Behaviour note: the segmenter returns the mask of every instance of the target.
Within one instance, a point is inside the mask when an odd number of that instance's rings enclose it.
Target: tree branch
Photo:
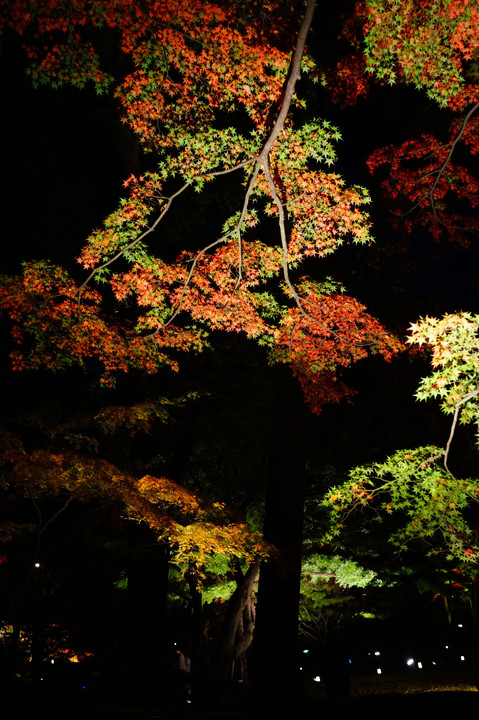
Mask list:
[[[443,164],[439,170],[436,178],[430,190],[429,195],[431,205],[434,210],[434,200],[433,195],[441,177],[445,171],[449,163],[457,145],[464,133],[470,119],[479,107],[479,101],[469,110],[464,119],[461,128],[451,145],[451,147],[447,157]],[[436,212],[435,214],[437,218]]]
[[[448,464],[448,457],[458,420],[461,407],[463,404],[474,397],[479,394],[479,388],[477,388],[463,396],[463,398],[454,405],[454,415],[449,436],[446,447],[444,459],[444,466],[447,471],[453,477],[454,477],[449,469]]]
[[[421,206],[422,202],[427,198],[435,218],[438,223],[447,227],[446,223],[439,217],[436,207],[434,197],[435,190],[438,185],[440,180],[447,168],[455,151],[455,150],[465,131],[468,123],[472,116],[479,108],[479,102],[472,106],[464,118],[463,122],[459,131],[454,139],[451,143],[449,152],[441,167],[434,173],[436,177],[429,191],[423,196],[408,210],[400,215],[401,218],[405,217]],[[464,230],[476,235],[474,231],[458,226],[451,226],[457,230]],[[445,146],[442,146],[438,149],[442,149]],[[424,175],[420,177],[426,177]]]

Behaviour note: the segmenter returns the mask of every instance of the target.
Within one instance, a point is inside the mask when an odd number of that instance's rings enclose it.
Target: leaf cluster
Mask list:
[[[419,540],[424,543],[429,555],[441,553],[449,560],[455,559],[475,564],[479,547],[473,531],[468,522],[465,510],[479,500],[479,481],[472,479],[455,479],[443,466],[444,451],[432,446],[426,446],[409,450],[398,450],[384,462],[353,468],[346,482],[330,489],[324,499],[323,504],[330,507],[332,527],[328,535],[329,539],[337,536],[353,511],[357,517],[367,517],[375,523],[391,516],[396,525],[389,537],[390,542],[401,552],[406,550],[409,544]]]

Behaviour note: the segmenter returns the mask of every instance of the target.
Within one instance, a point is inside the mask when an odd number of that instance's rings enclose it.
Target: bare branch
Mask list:
[[[447,157],[443,164],[439,170],[435,181],[430,189],[429,196],[432,208],[434,206],[434,200],[433,195],[441,177],[445,171],[449,163],[457,145],[464,133],[470,119],[479,107],[479,100],[468,112],[465,117],[460,130],[451,145],[451,147]]]
[[[463,404],[474,397],[479,394],[479,388],[477,388],[463,396],[461,400],[457,402],[454,406],[454,415],[452,424],[449,436],[446,447],[444,459],[444,466],[451,476],[454,477],[449,469],[448,464],[448,458],[450,449],[454,435],[458,420],[461,407]]]

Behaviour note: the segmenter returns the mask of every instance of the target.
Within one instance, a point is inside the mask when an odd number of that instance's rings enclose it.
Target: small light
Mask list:
[[[456,627],[461,628],[463,627],[463,624],[457,624],[459,625]]]
[[[460,658],[461,661],[464,661],[465,660],[465,656],[461,655]]]
[[[419,669],[423,669],[421,668],[423,667],[422,662],[419,661],[417,664],[417,666]]]
[[[382,674],[382,671],[379,667],[377,670],[377,674],[379,675]]]
[[[414,659],[411,658],[406,661],[408,666],[410,666],[414,664]]]
[[[380,656],[380,653],[381,652],[377,651],[373,654],[375,654],[375,656]]]
[[[40,568],[40,563],[36,562],[35,564],[34,562],[34,567],[36,568]]]
[[[315,682],[320,682],[321,680],[320,676],[318,675],[313,678],[314,683]]]
[[[445,649],[449,649],[449,646],[447,645],[446,644]]]
[[[309,649],[304,649],[303,652],[305,654],[309,653]]]
[[[53,660],[52,658],[50,662],[52,663],[50,664],[52,664],[56,663],[55,662],[54,658]]]

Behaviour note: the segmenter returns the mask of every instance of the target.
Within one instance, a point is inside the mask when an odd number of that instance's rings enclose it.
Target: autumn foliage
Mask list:
[[[351,394],[343,370],[375,353],[388,361],[405,346],[347,290],[323,271],[327,258],[351,243],[367,247],[374,242],[367,188],[348,183],[335,168],[340,129],[308,107],[308,96],[348,108],[367,97],[371,87],[402,83],[426,94],[446,119],[439,130],[373,150],[366,164],[379,179],[393,228],[467,244],[477,235],[479,187],[474,165],[479,148],[479,0],[357,0],[341,23],[341,56],[332,51],[323,63],[317,48],[308,46],[316,2],[207,0],[0,0],[0,32],[22,46],[27,72],[35,87],[89,89],[107,97],[141,150],[142,170],[125,178],[116,208],[74,249],[67,268],[54,257],[25,261],[19,274],[0,277],[0,308],[10,332],[9,355],[13,371],[47,369],[56,373],[78,366],[103,388],[113,388],[122,374],[156,375],[166,369],[180,371],[183,353],[198,353],[213,346],[218,333],[235,333],[262,347],[269,362],[288,365],[313,413]],[[220,561],[237,583],[232,637],[249,645],[254,624],[251,597],[260,562],[275,551],[229,508],[149,468],[138,472],[102,453],[96,434],[77,434],[50,425],[48,439],[29,446],[7,430],[0,439],[0,488],[14,498],[58,507],[37,535],[72,503],[112,508],[115,519],[149,527],[197,598],[209,562]],[[363,518],[386,518],[395,527],[390,539],[401,552],[418,542],[463,563],[475,563],[479,547],[472,540],[465,512],[479,496],[476,479],[457,479],[448,467],[449,449],[457,422],[478,424],[478,316],[459,312],[440,319],[427,317],[410,326],[410,343],[428,347],[432,355],[432,374],[420,383],[417,399],[440,398],[442,411],[454,417],[447,447],[428,446],[396,452],[384,461],[353,469],[345,483],[332,487],[321,505],[333,516],[330,538],[336,540],[352,510],[359,509]],[[148,429],[163,410],[151,402],[125,408],[105,407],[88,424],[117,439]],[[11,526],[3,532],[6,544],[30,529]],[[300,563],[299,520],[294,543]],[[225,653],[229,675],[234,655]],[[176,209],[185,216],[175,223]],[[304,502],[297,492],[293,504]]]
[[[319,411],[324,401],[338,400],[345,388],[334,380],[336,367],[350,364],[370,350],[390,356],[400,345],[346,293],[333,293],[300,274],[300,265],[308,258],[323,258],[345,242],[370,243],[369,220],[363,208],[370,198],[362,187],[347,187],[341,177],[327,168],[334,162],[339,131],[324,120],[301,122],[291,108],[303,105],[294,90],[301,72],[314,72],[314,64],[303,51],[315,3],[309,2],[303,25],[280,3],[239,6],[235,2],[218,5],[203,2],[89,3],[61,0],[45,3],[15,2],[5,14],[5,24],[22,35],[34,83],[94,85],[98,92],[112,91],[123,107],[123,118],[157,162],[157,169],[125,180],[126,195],[101,228],[92,233],[77,256],[84,275],[77,281],[51,262],[28,263],[22,277],[4,279],[1,292],[4,307],[12,323],[14,369],[45,366],[56,370],[94,357],[103,365],[102,383],[114,384],[116,374],[132,367],[155,373],[164,363],[177,368],[177,351],[203,350],[211,331],[241,332],[272,350],[272,356],[293,364],[313,409]],[[177,197],[195,191],[206,191],[233,173],[242,175],[245,189],[234,215],[223,218],[223,232],[195,250],[182,250],[173,262],[161,252],[160,227]],[[115,78],[104,72],[92,29],[114,32],[123,61]],[[104,296],[108,288],[118,303],[137,308],[121,321],[104,313]],[[276,238],[261,229],[268,216],[279,224]],[[290,57],[291,38],[298,34],[296,52]],[[277,12],[286,20],[280,34]],[[274,12],[276,23],[267,22]]]
[[[415,227],[424,227],[436,240],[449,239],[466,245],[478,231],[476,212],[478,193],[478,180],[473,170],[479,142],[477,112],[479,105],[479,90],[477,60],[479,45],[479,3],[454,0],[440,3],[424,0],[414,3],[385,0],[380,2],[357,3],[357,17],[363,22],[366,68],[369,73],[382,83],[404,82],[425,91],[431,99],[450,112],[449,131],[441,136],[426,132],[397,146],[392,145],[375,150],[368,162],[371,171],[383,170],[383,190],[398,223],[410,234]]]

